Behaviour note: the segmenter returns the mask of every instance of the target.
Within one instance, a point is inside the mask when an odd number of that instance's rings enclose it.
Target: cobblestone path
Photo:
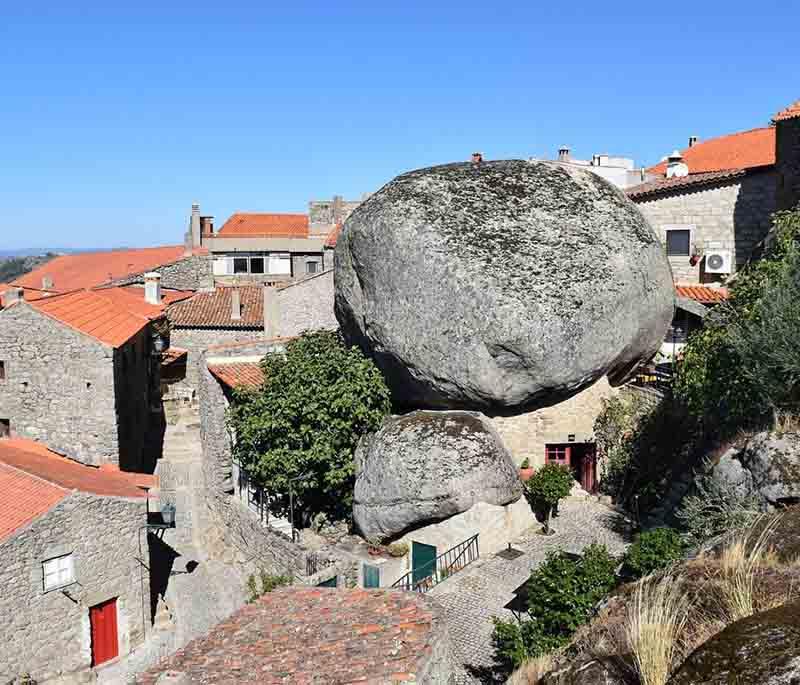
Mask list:
[[[593,542],[604,543],[612,553],[619,554],[625,548],[627,527],[623,518],[608,507],[591,498],[569,498],[561,503],[559,516],[553,520],[552,526],[556,534],[548,537],[538,534],[539,526],[532,527],[528,533],[513,544],[513,548],[523,552],[522,556],[509,560],[496,555],[480,559],[435,587],[429,593],[444,608],[444,615],[458,659],[464,666],[464,672],[456,675],[459,685],[496,682],[492,679],[493,651],[491,642],[492,616],[509,619],[514,615],[505,607],[514,597],[514,591],[527,580],[532,570],[544,560],[548,551],[556,549],[578,552]]]

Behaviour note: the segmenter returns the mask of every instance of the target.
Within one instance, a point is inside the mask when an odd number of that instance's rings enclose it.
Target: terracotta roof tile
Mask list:
[[[155,269],[160,266],[176,262],[184,258],[184,245],[161,247],[92,252],[58,256],[39,267],[15,280],[13,284],[34,288],[42,288],[42,277],[49,276],[53,282],[53,289],[59,292],[64,292],[84,288],[90,288],[132,275]],[[194,253],[208,252],[201,248]]]
[[[107,345],[119,347],[140,331],[152,320],[162,315],[164,309],[163,305],[151,305],[135,297],[129,290],[118,288],[105,288],[94,290],[81,290],[66,294],[56,295],[29,303],[31,307],[44,314]]]
[[[790,119],[800,117],[800,99],[778,113],[773,117],[773,121],[781,121]]]
[[[171,306],[167,309],[167,316],[173,326],[191,328],[244,328],[251,329],[263,327],[263,288],[259,286],[217,286],[214,291],[197,293],[189,299]],[[232,318],[231,291],[239,289],[243,315],[237,320]]]
[[[693,174],[683,177],[661,178],[632,187],[625,190],[626,194],[632,199],[642,198],[664,192],[684,189],[694,187],[699,187],[710,185],[737,178],[746,174],[746,170],[728,170]]]
[[[690,174],[747,169],[775,165],[775,127],[765,127],[726,135],[700,142],[681,151],[684,161],[689,168]],[[667,165],[666,160],[646,170],[650,174],[664,175]]]
[[[22,527],[50,509],[70,494],[68,490],[0,462],[0,542]]]
[[[161,362],[162,367],[168,366],[186,358],[189,350],[173,346],[162,353]]]
[[[676,284],[675,289],[678,296],[691,299],[703,304],[714,304],[728,300],[728,291],[726,288],[689,284]]]
[[[122,472],[112,466],[106,466],[99,468],[85,465],[56,454],[37,442],[20,438],[0,439],[0,464],[10,467],[47,483],[61,490],[76,490],[97,495],[133,498],[145,498],[146,493],[143,487],[156,487],[157,477],[147,474]],[[14,491],[0,488],[0,501],[9,497],[13,499]]]
[[[256,362],[238,362],[232,361],[225,363],[214,363],[208,365],[209,371],[213,375],[224,385],[231,389],[238,388],[256,388],[262,385],[264,380],[264,375],[260,363]]]
[[[433,601],[422,595],[391,590],[299,588],[279,589],[266,594],[222,622],[203,637],[191,641],[167,660],[138,677],[139,685],[154,685],[162,673],[170,670],[184,673],[188,681],[193,682],[275,685],[283,683],[377,683],[424,682],[423,673],[430,662],[436,641],[447,638],[438,624]]]
[[[232,215],[219,230],[217,235],[225,238],[238,237],[260,237],[307,238],[309,234],[309,217],[303,214],[249,213],[237,212]]]

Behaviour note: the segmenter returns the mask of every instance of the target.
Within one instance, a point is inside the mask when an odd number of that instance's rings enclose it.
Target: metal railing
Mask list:
[[[673,379],[673,373],[671,368],[666,365],[659,365],[661,367],[642,370],[635,375],[631,382],[636,386],[654,389],[662,393],[668,394],[672,391]]]
[[[268,495],[266,491],[252,478],[247,470],[239,463],[238,466],[238,487],[240,500],[244,500],[248,508],[257,513],[263,525],[269,526],[269,518]]]
[[[433,561],[411,570],[392,585],[393,588],[424,593],[433,587],[479,558],[478,533],[462,542],[438,556]],[[415,576],[418,580],[414,580]]]

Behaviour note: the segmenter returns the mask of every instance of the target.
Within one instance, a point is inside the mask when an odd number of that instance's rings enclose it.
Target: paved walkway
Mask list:
[[[604,543],[613,554],[622,553],[626,543],[626,525],[621,516],[608,507],[593,499],[569,498],[561,503],[559,515],[551,524],[556,534],[548,537],[538,534],[538,525],[512,545],[516,549],[522,551],[523,555],[511,560],[494,555],[479,560],[434,588],[429,593],[444,609],[444,615],[458,659],[464,666],[465,672],[458,677],[458,682],[463,684],[492,683],[493,648],[491,643],[492,615],[507,619],[514,616],[505,606],[514,596],[514,591],[528,579],[532,570],[544,560],[548,551],[557,549],[578,552],[593,542]]]

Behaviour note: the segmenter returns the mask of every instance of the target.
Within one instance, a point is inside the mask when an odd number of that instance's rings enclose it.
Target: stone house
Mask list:
[[[773,117],[776,133],[776,167],[778,178],[777,204],[779,209],[789,209],[797,206],[800,201],[800,99],[788,107],[780,111]]]
[[[0,426],[4,433],[40,441],[55,451],[87,464],[114,464],[127,471],[152,470],[158,452],[151,441],[157,441],[161,418],[159,389],[160,351],[169,346],[163,303],[187,296],[184,292],[161,295],[156,273],[147,288],[121,287],[81,290],[30,300],[23,299],[21,290],[13,288],[5,292],[0,317]],[[149,288],[156,293],[148,303],[145,298]]]
[[[90,681],[91,672],[124,657],[144,640],[150,617],[149,578],[143,555],[147,553],[147,542],[139,537],[147,523],[146,487],[154,486],[153,477],[86,466],[53,453],[38,443],[19,439],[0,440],[0,580],[3,590],[0,594],[0,683],[27,674],[40,682],[55,678],[64,683]]]

